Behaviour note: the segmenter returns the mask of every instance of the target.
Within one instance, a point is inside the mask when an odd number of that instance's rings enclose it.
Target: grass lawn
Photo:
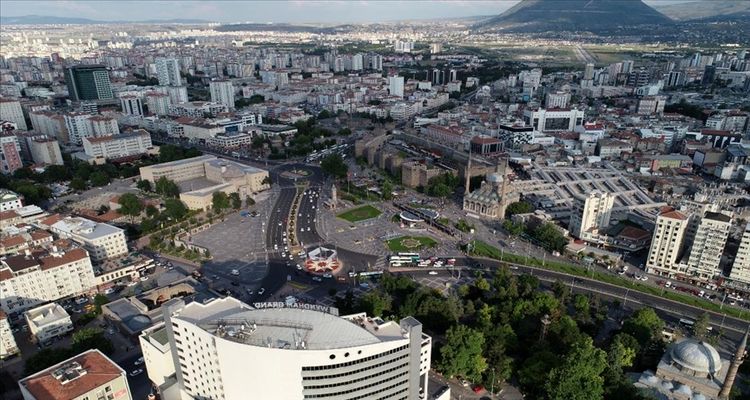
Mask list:
[[[364,206],[349,210],[338,215],[338,217],[351,222],[356,222],[373,218],[378,217],[382,212],[376,208],[370,205],[366,205]]]
[[[588,270],[582,266],[554,261],[544,261],[534,257],[527,258],[523,256],[501,252],[498,248],[481,241],[477,240],[471,242],[472,246],[471,254],[490,258],[510,263],[526,265],[589,278],[653,295],[658,296],[718,313],[724,313],[745,320],[750,320],[750,315],[745,315],[743,311],[732,307],[721,308],[719,304],[693,296],[667,290],[657,287],[647,285],[594,270]]]
[[[424,236],[405,236],[385,241],[390,251],[395,252],[410,252],[424,248],[434,247],[437,243],[434,239]]]

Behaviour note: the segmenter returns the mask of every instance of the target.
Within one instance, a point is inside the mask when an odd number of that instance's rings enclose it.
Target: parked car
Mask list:
[[[134,363],[135,366],[136,364],[136,366],[140,365],[144,363],[144,358],[142,357],[138,358]]]
[[[263,295],[265,292],[265,288],[261,287],[258,291],[258,293],[257,291],[258,295]]]
[[[143,373],[143,369],[141,368],[139,368],[134,370],[129,373],[129,376],[134,377],[139,375]]]
[[[430,271],[429,270],[428,275],[438,275],[438,272],[436,271]]]

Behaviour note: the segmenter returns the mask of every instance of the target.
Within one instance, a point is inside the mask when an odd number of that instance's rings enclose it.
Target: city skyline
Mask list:
[[[199,19],[213,22],[296,23],[368,23],[418,19],[422,20],[487,16],[500,14],[515,5],[520,0],[447,0],[443,1],[350,1],[288,1],[280,2],[260,1],[256,2],[240,1],[181,2],[171,1],[136,1],[122,2],[100,1],[41,1],[32,3],[24,1],[4,1],[3,17],[32,15],[83,18],[105,21],[128,21],[186,19]],[[686,3],[692,0],[644,0],[649,6]],[[180,14],[175,13],[175,6],[181,10]],[[248,17],[237,17],[244,14]]]

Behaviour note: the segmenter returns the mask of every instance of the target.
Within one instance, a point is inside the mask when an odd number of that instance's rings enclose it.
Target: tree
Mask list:
[[[132,221],[133,217],[140,215],[142,209],[142,205],[140,200],[135,194],[131,193],[126,193],[121,195],[118,202],[120,205],[119,212],[124,215],[130,216]]]
[[[180,220],[185,217],[188,211],[184,203],[178,199],[167,199],[164,204],[165,209],[163,214],[169,218],[176,221]]]
[[[321,169],[327,174],[337,179],[341,179],[346,177],[348,173],[348,168],[340,154],[333,154],[324,158],[321,162]]]
[[[561,365],[551,370],[547,377],[547,381],[545,385],[546,397],[551,400],[599,400],[603,398],[604,386],[604,380],[601,376],[607,365],[606,353],[593,345],[593,340],[587,336],[575,344],[572,349],[564,358]]]
[[[146,214],[149,218],[153,218],[159,215],[159,211],[155,206],[148,204],[145,209],[146,213]]]
[[[330,118],[331,116],[330,112],[328,110],[324,109],[318,114],[317,118],[318,120],[323,119]]]
[[[219,212],[230,207],[230,202],[229,198],[226,193],[222,192],[215,192],[212,196],[212,206],[215,211]]]
[[[57,348],[45,348],[31,356],[26,360],[24,368],[24,375],[28,376],[70,358],[72,355],[69,349]]]
[[[341,128],[337,133],[338,136],[347,136],[351,135],[352,132],[351,129],[347,128]]]
[[[229,199],[231,203],[231,207],[236,210],[238,210],[242,207],[242,203],[240,198],[239,193],[235,192],[229,195]]]
[[[652,341],[659,338],[664,327],[664,322],[656,313],[652,308],[645,307],[638,310],[629,318],[624,322],[622,332],[626,333],[632,336],[637,340],[641,347],[645,347]]]
[[[692,335],[697,339],[703,341],[707,340],[709,338],[710,318],[708,313],[704,312],[697,318],[692,328]]]
[[[246,195],[245,203],[247,207],[249,207],[255,204],[255,200],[249,195],[247,197]]]
[[[508,219],[505,219],[502,224],[503,228],[512,236],[518,236],[523,233],[525,229],[524,225],[520,222],[516,223]]]
[[[152,189],[151,181],[142,179],[137,182],[137,188],[145,192],[150,192]]]
[[[382,196],[384,200],[388,200],[392,199],[393,195],[393,185],[390,180],[386,179],[387,180],[384,180],[381,187],[382,195]]]
[[[75,177],[71,179],[69,186],[72,189],[77,191],[81,191],[86,190],[87,186],[86,181],[83,179],[79,177]]]
[[[376,316],[383,316],[384,312],[391,309],[392,300],[388,294],[375,291],[371,291],[362,296],[359,301],[359,306],[361,310],[369,315]]]
[[[509,218],[516,214],[524,214],[529,213],[534,211],[534,207],[529,203],[525,201],[521,201],[512,203],[507,206],[506,211],[505,218]]]
[[[165,197],[171,197],[175,198],[179,196],[180,191],[178,185],[173,181],[163,176],[156,181],[155,185],[155,192]]]
[[[110,177],[105,173],[101,171],[95,171],[97,172],[93,172],[90,176],[90,181],[92,185],[93,186],[98,187],[107,185],[110,181]]]
[[[464,325],[455,325],[447,330],[445,343],[440,350],[441,359],[439,365],[443,373],[449,377],[460,376],[473,380],[480,380],[483,372],[487,369],[487,363],[483,355],[483,348],[485,341],[483,334]]]
[[[428,194],[435,197],[444,198],[448,197],[451,193],[451,188],[446,185],[447,184],[442,183],[438,183],[428,187]]]
[[[101,294],[97,294],[94,298],[94,300],[95,310],[97,314],[101,314],[101,307],[106,304],[110,302],[106,295]]]
[[[111,341],[104,336],[102,330],[97,328],[84,328],[76,331],[72,337],[72,349],[75,355],[91,349],[97,349],[106,354],[112,354],[114,350],[114,347]]]

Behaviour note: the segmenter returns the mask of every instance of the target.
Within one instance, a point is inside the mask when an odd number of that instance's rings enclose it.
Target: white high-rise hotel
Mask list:
[[[164,391],[180,394],[171,398],[190,399],[196,398],[233,400],[248,399],[282,399],[286,400],[322,398],[339,399],[419,399],[421,392],[427,393],[427,378],[431,357],[431,338],[422,333],[422,324],[410,316],[398,322],[366,317],[365,313],[341,317],[315,306],[290,306],[272,303],[258,304],[253,307],[228,296],[205,303],[193,302],[186,305],[177,298],[164,304],[164,324],[143,332],[140,339],[149,378]]]

